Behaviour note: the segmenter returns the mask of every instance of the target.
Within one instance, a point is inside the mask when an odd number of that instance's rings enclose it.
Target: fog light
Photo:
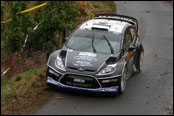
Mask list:
[[[102,80],[102,83],[106,83],[113,82],[117,82],[119,80],[117,79],[112,79],[108,80]]]
[[[58,77],[60,76],[60,75],[51,70],[49,70],[49,74],[50,73]]]
[[[51,70],[49,70],[49,73],[53,74],[55,73]]]

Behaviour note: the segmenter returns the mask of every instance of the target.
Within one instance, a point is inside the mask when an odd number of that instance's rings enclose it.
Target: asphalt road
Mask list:
[[[153,114],[159,115],[168,114],[172,111],[173,107],[173,6],[166,1],[127,1],[129,2],[121,1],[116,1],[117,6],[118,14],[123,14],[132,16],[138,19],[139,23],[139,35],[141,40],[144,47],[145,53],[143,69],[141,73],[134,75],[129,79],[125,93],[119,96],[113,97],[103,96],[105,97],[97,96],[91,96],[80,94],[68,94],[70,93],[55,91],[57,92],[55,97],[34,114],[52,114],[65,115],[63,114],[76,115],[96,114],[103,115],[119,115],[126,114],[130,115]],[[60,101],[55,98],[59,96],[63,97]],[[166,69],[169,73],[164,73]]]

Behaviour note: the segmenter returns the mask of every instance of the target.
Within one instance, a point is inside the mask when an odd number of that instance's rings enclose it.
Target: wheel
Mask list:
[[[124,93],[125,89],[126,89],[127,81],[127,70],[125,66],[123,73],[123,74],[119,79],[119,88],[118,93],[120,94]]]
[[[144,50],[142,44],[141,44],[139,49],[137,58],[136,69],[137,71],[135,72],[141,72],[142,70],[143,63],[144,55]]]

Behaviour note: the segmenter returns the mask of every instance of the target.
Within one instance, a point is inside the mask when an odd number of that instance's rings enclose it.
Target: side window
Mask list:
[[[136,35],[136,31],[135,28],[132,27],[130,28],[129,29],[131,36],[131,37],[133,41]]]
[[[132,39],[129,29],[130,28],[126,29],[124,36],[123,44],[123,48],[124,52],[125,53],[129,47],[132,41]]]

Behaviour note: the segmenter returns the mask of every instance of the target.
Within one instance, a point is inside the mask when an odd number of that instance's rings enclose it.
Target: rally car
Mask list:
[[[138,21],[133,17],[115,14],[97,14],[94,18],[83,23],[75,29],[72,33],[67,39],[64,46],[59,50],[54,51],[50,56],[47,63],[48,69],[47,68],[46,82],[48,86],[53,85],[57,86],[64,89],[71,89],[79,91],[87,91],[100,93],[101,92],[106,92],[117,93],[122,94],[125,90],[127,81],[132,74],[136,72],[141,72],[142,68],[144,54],[144,50],[138,36]]]

